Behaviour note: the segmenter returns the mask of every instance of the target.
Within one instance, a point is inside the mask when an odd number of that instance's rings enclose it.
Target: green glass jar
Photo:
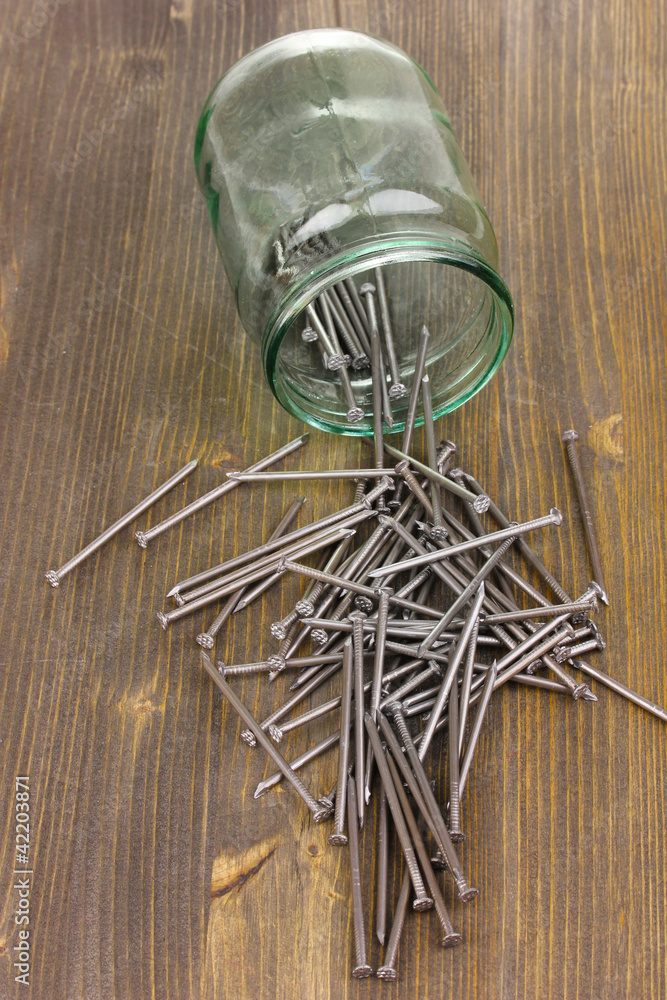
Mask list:
[[[373,279],[375,267],[383,270],[401,379],[410,390],[421,327],[426,323],[431,335],[427,364],[436,416],[454,409],[482,387],[499,367],[514,331],[511,295],[497,272],[497,246],[495,236],[436,89],[424,70],[396,46],[354,30],[325,29],[300,32],[276,39],[245,56],[218,81],[205,104],[196,133],[195,167],[243,326],[260,346],[266,378],[275,396],[287,410],[312,425],[342,433],[372,432],[371,370],[349,371],[356,398],[365,415],[356,425],[346,422],[347,406],[336,371],[326,370],[316,349],[302,339],[306,307],[328,286],[351,277],[357,286]],[[403,428],[408,396],[393,402],[394,431]]]

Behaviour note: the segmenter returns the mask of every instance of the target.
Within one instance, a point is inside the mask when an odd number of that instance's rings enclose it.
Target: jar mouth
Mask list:
[[[370,370],[358,374],[350,371],[363,418],[354,423],[347,422],[345,400],[335,384],[336,372],[326,372],[322,363],[306,362],[306,353],[314,349],[297,335],[297,325],[305,325],[305,308],[325,290],[349,277],[373,281],[373,268],[383,267],[383,273],[398,276],[396,306],[406,329],[397,336],[400,374],[409,394],[392,404],[393,427],[384,426],[386,434],[403,431],[419,336],[423,322],[430,328],[432,349],[428,353],[426,370],[430,377],[434,415],[438,418],[464,403],[490,380],[507,353],[514,330],[513,306],[509,290],[496,271],[469,246],[454,238],[438,240],[431,235],[423,239],[386,239],[355,246],[323,262],[288,289],[268,321],[262,341],[263,366],[268,384],[281,405],[297,418],[317,428],[345,435],[369,435],[373,433]],[[416,425],[424,422],[419,410]]]

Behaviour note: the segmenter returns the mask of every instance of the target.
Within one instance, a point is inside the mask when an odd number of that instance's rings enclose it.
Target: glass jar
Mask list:
[[[506,354],[513,332],[513,307],[509,291],[497,272],[497,246],[494,234],[435,87],[425,71],[398,47],[360,32],[338,29],[308,30],[278,38],[243,57],[217,83],[204,106],[195,137],[195,167],[243,327],[260,346],[267,382],[286,410],[310,424],[340,433],[372,432],[372,398],[370,368],[348,369],[355,397],[365,416],[358,423],[347,423],[348,406],[337,371],[326,368],[316,347],[300,336],[309,323],[305,310],[325,289],[352,277],[357,287],[374,279],[379,266],[384,276],[400,378],[410,392],[422,324],[431,332],[426,370],[430,377],[434,412],[438,417],[464,402],[488,381]],[[393,430],[403,429],[408,395],[392,401]]]

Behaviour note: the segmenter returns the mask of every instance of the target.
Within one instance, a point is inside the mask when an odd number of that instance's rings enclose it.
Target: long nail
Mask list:
[[[459,707],[458,690],[456,689],[451,692],[448,704],[448,764],[449,786],[449,832],[453,843],[462,842],[465,838],[461,828],[460,805],[460,769],[459,746]]]
[[[355,786],[357,793],[357,816],[360,829],[364,825],[365,811],[365,800],[362,776],[365,770],[364,765],[364,744],[365,740],[364,717],[365,710],[364,705],[365,686],[364,681],[364,643],[363,623],[366,617],[365,613],[358,611],[354,611],[348,616],[353,625],[354,681],[355,715],[354,731],[355,743],[355,771],[357,779]]]
[[[488,497],[479,496],[462,487],[458,484],[444,476],[440,475],[437,471],[385,442],[385,451],[397,459],[409,461],[413,468],[420,472],[429,479],[433,479],[450,492],[473,504],[475,510],[479,513],[484,513],[488,508]]]
[[[405,424],[405,428],[402,443],[402,449],[403,453],[409,453],[413,437],[422,379],[425,373],[426,357],[430,340],[430,333],[424,324],[421,329],[413,379]]]
[[[277,482],[297,480],[326,480],[348,479],[353,480],[361,476],[365,478],[376,478],[386,476],[394,477],[395,473],[393,468],[376,468],[354,469],[303,470],[284,472],[273,472],[241,473],[231,472],[227,473],[228,478],[238,482]]]
[[[419,647],[419,655],[425,655],[441,634],[483,585],[495,566],[501,561],[509,547],[513,544],[515,538],[511,537],[502,542],[493,554],[489,557],[443,616],[440,621],[432,630]]]
[[[581,511],[586,541],[593,570],[593,577],[602,590],[601,598],[605,604],[609,603],[597,541],[583,477],[583,473],[576,443],[579,436],[575,430],[571,429],[566,431],[561,435],[561,439],[565,443]]]
[[[372,516],[372,505],[367,502],[368,498],[376,499],[387,486],[382,481],[375,489],[381,492],[376,494],[373,490],[361,501],[282,536],[207,569],[179,582],[167,593],[167,597],[192,590],[211,579],[226,575],[239,568],[250,563],[256,564],[258,560],[311,535],[316,535],[337,524],[343,523],[365,512],[368,517]],[[390,485],[392,481],[388,478],[385,482]]]
[[[462,942],[462,936],[455,931],[450,918],[436,877],[432,867],[428,852],[424,845],[420,831],[402,784],[392,757],[388,757],[387,761],[405,820],[425,879],[434,902],[434,906],[444,932],[444,937],[441,943],[443,947],[452,947]]]
[[[557,508],[552,508],[548,515],[518,524],[512,524],[507,528],[489,534],[481,538],[477,537],[428,554],[411,559],[403,560],[398,564],[402,571],[451,558],[456,555],[473,550],[478,549],[483,545],[498,542],[548,526],[559,526],[562,522],[562,515]],[[383,568],[372,571],[371,576],[376,577],[381,577],[392,571],[395,567]]]
[[[382,965],[378,969],[376,973],[377,979],[396,980],[397,976],[395,967],[398,949],[408,908],[411,882],[409,872],[406,867],[403,877],[401,888],[397,902],[389,940],[385,952]]]
[[[542,561],[533,551],[525,539],[521,538],[517,541],[517,546],[526,560],[558,598],[561,603],[568,603],[572,600],[563,589],[559,582],[552,575]],[[489,497],[488,511],[497,523],[502,527],[508,527],[511,521]],[[471,490],[478,496],[486,496],[484,489],[474,477],[464,471],[464,476]]]
[[[424,427],[427,451],[428,465],[437,472],[437,459],[431,390],[429,375],[424,375],[421,382],[421,392],[424,420]],[[446,537],[446,530],[443,525],[441,492],[439,483],[434,479],[430,479],[433,527],[432,532],[432,538],[439,539]]]
[[[368,333],[365,326],[365,312],[353,282],[352,283],[356,296],[356,301],[346,283],[340,282],[333,286],[341,304],[344,315],[349,321],[354,329],[358,341],[364,354],[370,358],[370,343],[368,339]]]
[[[318,341],[322,349],[323,358],[326,368],[333,371],[338,371],[346,364],[346,360],[333,329],[323,323],[318,314],[312,302],[305,308],[308,318],[317,335]]]
[[[325,574],[311,567],[285,559],[283,563],[283,568],[288,571],[295,572],[314,579],[321,579],[325,582],[344,591],[349,591],[360,594],[372,600],[377,600],[379,591],[364,585],[330,574]],[[428,615],[434,618],[441,618],[440,613],[436,610],[399,597],[395,594],[389,598],[389,603]]]
[[[497,675],[497,667],[495,662],[488,672],[482,692],[481,700],[476,715],[474,724],[462,763],[460,768],[459,785],[459,795],[463,793],[474,753],[491,696],[493,692]]]
[[[147,547],[148,542],[183,520],[202,509],[220,497],[234,489],[238,484],[231,481],[227,481],[200,497],[178,512],[144,532],[135,532],[135,538],[138,544],[143,548]],[[246,472],[260,471],[299,449],[308,440],[309,434],[305,433],[249,467]]]
[[[189,475],[197,465],[197,460],[192,460],[126,514],[104,531],[94,540],[87,545],[78,553],[58,569],[47,571],[46,578],[53,588],[57,588],[63,577],[101,547],[116,534],[147,510],[158,500]]]
[[[433,900],[427,895],[406,824],[403,816],[376,725],[368,713],[365,717],[365,723],[373,751],[394,823],[416,896],[412,909],[419,910],[432,908]]]
[[[629,688],[616,679],[609,676],[598,668],[576,658],[573,665],[607,687],[667,723],[667,710]]]
[[[384,467],[382,394],[381,387],[383,375],[382,364],[379,336],[376,326],[371,331],[371,353],[373,418],[374,442],[376,465],[378,469]]]
[[[340,736],[340,730],[336,731],[309,748],[290,763],[291,768],[295,771],[308,764],[338,743]],[[281,782],[284,776],[282,770],[274,773],[258,784],[253,797],[256,799],[260,797],[273,787]]]
[[[175,621],[196,611],[236,591],[240,585],[248,585],[266,577],[273,572],[283,572],[282,563],[285,559],[280,559],[277,564],[270,563],[253,572],[243,576],[239,579],[234,579],[224,585],[212,590],[206,590],[201,597],[184,603],[180,606],[165,613],[158,612],[157,616],[163,629],[165,629]],[[341,539],[354,534],[354,529],[339,528],[332,534],[325,537],[314,543],[314,548],[309,547],[311,552],[324,546],[332,544]],[[305,554],[304,549],[301,554]]]
[[[334,831],[328,838],[328,843],[337,846],[347,844],[348,838],[344,832],[346,803],[347,799],[346,790],[346,783],[348,779],[348,772],[350,741],[351,704],[354,676],[354,660],[351,638],[345,642],[343,649],[343,674],[341,704],[341,716],[337,790],[338,788],[334,817]],[[352,826],[357,827],[355,820],[356,807],[351,818],[348,818],[348,829]]]
[[[462,871],[459,860],[444,821],[429,781],[424,771],[420,756],[415,747],[406,725],[399,706],[392,706],[391,709],[395,723],[412,769],[419,785],[428,813],[428,817],[435,825],[438,832],[437,838],[446,858],[448,869],[456,883],[458,898],[466,903],[478,895],[478,890],[469,886]]]
[[[325,299],[338,332],[339,336],[345,344],[351,358],[351,367],[356,370],[368,367],[369,358],[363,347],[351,322],[337,294],[335,287],[321,294],[320,299]]]
[[[384,738],[404,781],[410,792],[420,813],[427,825],[440,851],[444,853],[447,849],[441,835],[441,830],[445,826],[438,808],[435,820],[422,794],[420,784],[406,757],[406,753],[399,742],[388,720],[384,714],[380,712],[379,717],[380,727]],[[391,712],[400,711],[400,707],[395,703],[391,707]],[[401,712],[404,722],[406,716]],[[417,757],[416,764],[420,767]],[[413,747],[416,755],[416,748]]]
[[[368,338],[369,327],[368,318],[365,307],[355,283],[352,278],[346,278],[344,282],[354,306],[357,316]],[[370,353],[370,342],[364,342],[362,337],[362,341],[368,353]]]
[[[359,856],[359,839],[357,823],[355,821],[355,779],[351,774],[347,780],[347,808],[352,892],[355,950],[356,963],[352,971],[352,976],[357,979],[370,977],[373,972],[372,967],[367,962],[364,915]],[[336,803],[337,808],[340,797],[337,792]]]
[[[366,283],[360,287],[360,293],[366,299],[366,312],[368,319],[369,337],[372,351],[373,336],[379,334],[375,303],[376,287],[371,283]],[[381,360],[380,365],[380,376],[379,380],[382,394],[383,405],[382,405],[384,421],[389,428],[393,428],[393,419],[391,405],[386,379],[381,347],[380,345]]]
[[[381,787],[378,809],[377,850],[376,885],[376,934],[380,944],[384,945],[386,927],[387,905],[388,855],[388,819],[386,793]]]
[[[252,715],[227,683],[202,649],[200,656],[201,662],[203,667],[245,724],[253,733],[256,739],[265,751],[274,761],[285,777],[303,800],[313,815],[315,822],[319,822],[325,818],[323,809],[310,793],[291,767],[273,745],[270,740],[262,730]]]
[[[459,709],[459,731],[458,752],[459,762],[462,755],[470,697],[470,691],[472,682],[478,638],[480,618],[475,621],[469,638],[460,694]]]
[[[384,276],[380,267],[376,267],[374,271],[384,344],[384,351],[387,359],[390,375],[391,385],[389,389],[389,395],[391,399],[399,399],[407,394],[406,386],[401,381],[393,334]]]

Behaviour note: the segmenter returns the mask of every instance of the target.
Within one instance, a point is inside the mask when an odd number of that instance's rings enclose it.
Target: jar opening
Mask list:
[[[454,241],[447,243],[382,244],[348,250],[343,258],[326,262],[296,287],[291,287],[269,320],[263,341],[263,359],[267,380],[278,400],[290,412],[310,425],[337,433],[357,435],[372,434],[372,387],[370,367],[355,367],[353,354],[347,369],[354,396],[364,417],[352,424],[347,419],[349,407],[337,370],[326,368],[317,342],[308,339],[308,306],[327,289],[335,307],[344,310],[345,280],[352,278],[357,289],[367,282],[375,284],[375,267],[382,267],[400,380],[407,390],[404,396],[392,399],[393,428],[385,427],[388,433],[404,429],[422,325],[428,326],[430,337],[426,371],[430,378],[435,416],[443,415],[465,402],[493,376],[508,350],[513,330],[513,313],[510,292],[495,271],[468,248]],[[349,351],[341,336],[341,350]],[[391,379],[388,373],[387,389],[391,390]],[[423,422],[419,410],[417,424]]]

